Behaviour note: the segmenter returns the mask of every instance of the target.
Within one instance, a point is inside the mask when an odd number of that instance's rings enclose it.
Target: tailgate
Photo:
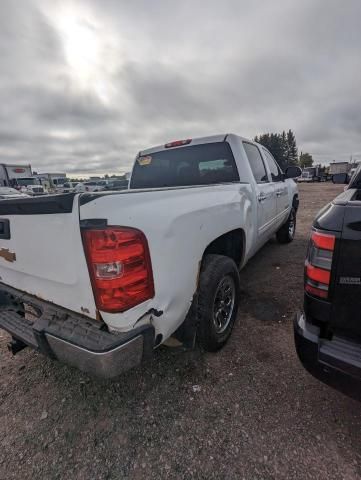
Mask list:
[[[96,310],[80,233],[78,197],[73,194],[0,201],[0,281],[6,284],[45,300],[94,318],[96,317]]]
[[[355,205],[345,206],[345,213],[342,234],[339,244],[336,268],[334,292],[332,302],[332,311],[331,326],[335,332],[352,338],[356,337],[361,339],[361,257],[360,253],[361,239],[361,206]]]

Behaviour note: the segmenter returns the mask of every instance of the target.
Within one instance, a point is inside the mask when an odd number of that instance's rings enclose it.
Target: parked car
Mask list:
[[[305,267],[304,311],[297,314],[294,325],[295,342],[298,355],[305,368],[322,381],[356,398],[361,399],[361,262],[360,250],[361,238],[361,165],[357,170],[347,188],[318,214],[313,224]],[[334,183],[348,183],[348,173],[333,174]]]
[[[28,197],[28,195],[21,192],[13,188],[9,187],[0,187],[0,200],[15,198],[21,198]]]
[[[88,182],[82,182],[77,184],[74,191],[77,193],[92,192],[97,192],[105,190],[103,185],[99,185],[98,182],[94,181],[90,181]]]
[[[75,188],[78,184],[78,182],[67,182],[61,187],[60,188],[59,193],[71,193],[75,191]]]
[[[0,202],[0,323],[14,338],[10,348],[15,353],[28,345],[52,357],[102,377],[112,377],[150,357],[154,349],[172,335],[185,345],[191,346],[196,338],[205,350],[216,351],[223,347],[231,335],[240,299],[239,269],[275,234],[280,243],[292,242],[295,234],[298,199],[297,185],[291,178],[300,175],[299,167],[290,167],[283,173],[268,150],[260,145],[233,134],[172,142],[142,151],[135,160],[129,191],[58,195],[48,200],[33,198],[30,210],[28,198],[17,204],[8,201]],[[37,318],[31,321],[24,315],[29,305]],[[27,235],[28,224],[32,224],[32,236]]]
[[[110,190],[114,191],[127,189],[129,185],[129,181],[125,179],[123,180],[115,180],[109,181],[107,185],[105,187],[106,190]]]
[[[108,180],[100,180],[96,182],[98,186],[103,187],[104,190],[107,186],[109,182]]]

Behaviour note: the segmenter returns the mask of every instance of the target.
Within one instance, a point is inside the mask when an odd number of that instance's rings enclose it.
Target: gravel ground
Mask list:
[[[317,210],[341,191],[342,187],[326,184],[300,185],[301,199],[296,240],[291,245],[281,246],[272,241],[263,248],[241,273],[243,296],[242,308],[231,340],[223,350],[216,354],[203,354],[198,351],[184,353],[164,347],[157,351],[153,363],[131,371],[114,381],[99,381],[28,350],[12,358],[5,347],[9,336],[0,330],[0,479],[157,479],[164,478],[235,479],[361,479],[361,423],[360,404],[321,384],[304,371],[296,357],[293,344],[292,323],[293,314],[302,304],[303,263],[310,224]]]

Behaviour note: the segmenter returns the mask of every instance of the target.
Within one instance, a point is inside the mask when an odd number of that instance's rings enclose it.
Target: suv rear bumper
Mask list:
[[[111,378],[139,364],[146,358],[151,357],[154,345],[154,328],[150,325],[143,326],[128,332],[116,334],[108,332],[104,323],[100,321],[93,320],[50,303],[46,302],[0,283],[0,327],[7,331],[14,338],[50,357],[102,378]],[[24,309],[26,305],[26,314]]]
[[[320,329],[307,321],[305,314],[297,313],[294,320],[294,334],[296,350],[299,358],[303,365],[314,377],[351,397],[361,401],[361,345],[339,337],[334,336],[332,340],[328,340],[320,338]]]

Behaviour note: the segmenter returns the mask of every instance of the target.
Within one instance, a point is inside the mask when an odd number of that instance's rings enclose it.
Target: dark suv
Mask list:
[[[353,176],[347,189],[319,212],[313,224],[305,265],[304,312],[297,314],[294,324],[295,343],[298,355],[305,368],[317,378],[353,397],[361,401],[361,164]],[[333,183],[347,183],[347,174],[334,175]]]

